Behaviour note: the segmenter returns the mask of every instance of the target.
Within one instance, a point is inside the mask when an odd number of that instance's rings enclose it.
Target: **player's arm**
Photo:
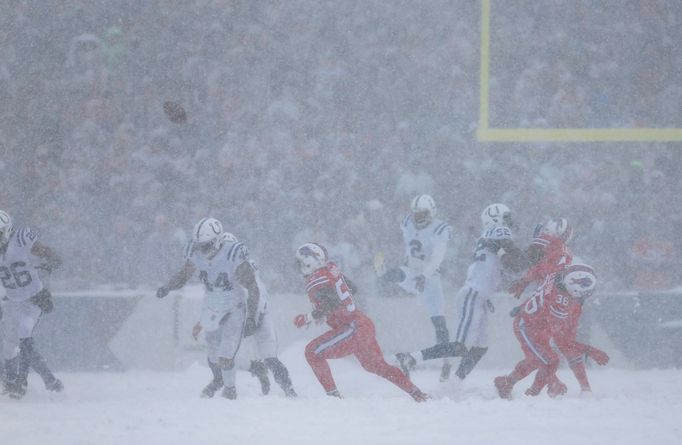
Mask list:
[[[500,258],[503,266],[513,272],[520,272],[528,267],[528,259],[525,253],[517,246],[514,243],[511,239],[498,240],[500,248],[497,252],[497,254]]]
[[[342,302],[335,290],[329,287],[322,287],[318,289],[311,291],[310,295],[311,299],[314,303],[314,309],[309,313],[298,314],[294,319],[294,325],[299,328],[310,325],[313,321],[322,322],[326,316],[330,314],[340,306],[342,305]]]
[[[253,334],[253,332],[257,327],[257,313],[260,297],[260,292],[256,278],[255,270],[252,264],[248,261],[244,261],[236,268],[236,276],[239,283],[242,286],[247,290],[247,316],[244,335],[247,336]]]
[[[182,269],[175,273],[166,284],[160,287],[157,291],[156,296],[159,298],[164,298],[171,290],[175,290],[183,287],[192,276],[196,270],[195,265],[189,260],[187,260],[184,265]]]
[[[36,241],[31,248],[31,253],[36,256],[45,260],[45,266],[49,272],[60,267],[62,263],[62,261],[58,254],[51,248],[43,244],[38,241]]]

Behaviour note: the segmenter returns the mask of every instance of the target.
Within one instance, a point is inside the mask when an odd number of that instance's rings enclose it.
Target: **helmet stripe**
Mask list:
[[[197,240],[199,239],[199,235],[202,227],[208,218],[203,218],[197,225],[197,229],[195,235],[195,239]]]
[[[243,245],[243,243],[241,242],[239,242],[234,245],[233,246],[230,252],[231,252],[230,259],[232,261],[236,260],[237,255],[240,249]]]

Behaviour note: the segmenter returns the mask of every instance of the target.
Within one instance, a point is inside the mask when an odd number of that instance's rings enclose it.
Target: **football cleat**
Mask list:
[[[202,390],[200,397],[203,398],[212,398],[219,389],[223,387],[223,382],[219,381],[213,380]]]
[[[222,393],[222,397],[226,398],[230,400],[234,400],[237,399],[237,392],[235,387],[234,386],[230,387],[225,387],[223,388]]]
[[[290,398],[296,398],[298,397],[297,394],[291,385],[287,386],[282,388],[285,394],[285,397]]]
[[[59,392],[63,391],[64,387],[63,383],[59,379],[55,378],[55,379],[49,382],[46,382],[45,385],[46,390],[55,392]]]
[[[10,383],[8,386],[9,391],[8,392],[10,398],[15,399],[19,399],[23,398],[27,391],[27,384],[26,380],[17,380],[17,381]]]
[[[528,396],[538,396],[542,391],[544,387],[545,386],[540,387],[540,386],[534,384],[525,391],[525,395]]]
[[[417,402],[424,402],[431,398],[428,394],[424,393],[420,390],[418,388],[409,393],[412,398]]]
[[[326,392],[326,393],[328,396],[337,398],[341,399],[343,398],[337,389],[332,390]]]
[[[498,392],[499,398],[506,399],[510,400],[512,395],[513,385],[509,380],[507,376],[499,376],[494,379],[494,384]]]
[[[563,395],[567,393],[567,387],[562,381],[556,380],[551,382],[548,386],[548,391],[547,389],[548,396],[554,398]]]
[[[398,361],[400,367],[404,374],[409,378],[410,372],[416,365],[416,360],[412,357],[410,353],[397,353],[395,356]]]

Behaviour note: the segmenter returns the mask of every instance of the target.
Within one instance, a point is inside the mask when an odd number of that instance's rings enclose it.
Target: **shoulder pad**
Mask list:
[[[433,233],[437,236],[444,236],[448,239],[452,239],[452,227],[448,224],[444,222],[438,222],[440,223],[436,225],[433,231]]]
[[[37,234],[29,227],[22,227],[17,233],[17,240],[20,246],[24,247],[33,245],[37,239]]]
[[[331,276],[336,278],[337,277],[342,274],[341,273],[341,272],[336,264],[332,262],[330,262],[326,268]]]
[[[249,258],[249,253],[248,249],[245,244],[241,242],[234,243],[228,250],[227,257],[229,261],[241,263]]]
[[[402,227],[407,228],[410,220],[410,214],[406,215],[402,222]]]

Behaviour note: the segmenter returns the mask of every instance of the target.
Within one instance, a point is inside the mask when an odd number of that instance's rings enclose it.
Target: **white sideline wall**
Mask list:
[[[141,297],[133,313],[123,324],[109,344],[111,350],[127,369],[149,369],[162,370],[183,369],[195,362],[205,363],[205,352],[203,337],[197,342],[191,338],[192,327],[199,318],[203,289],[199,286],[189,286],[179,291],[173,292],[163,300],[156,299],[152,291],[137,292]],[[417,298],[375,298],[360,300],[359,305],[364,308],[376,324],[378,341],[387,357],[399,351],[413,351],[433,345],[435,340],[434,330],[423,303]],[[505,293],[494,296],[495,313],[491,315],[489,331],[490,349],[479,366],[494,368],[509,368],[523,356],[512,330],[512,320],[508,313],[518,302]],[[295,343],[300,345],[325,331],[326,325],[300,329],[294,327],[292,321],[296,314],[311,311],[307,296],[295,294],[274,294],[269,297],[269,310],[274,321],[278,337],[280,352]],[[247,369],[251,359],[253,346],[250,339],[244,339],[237,358],[238,365]],[[459,315],[451,298],[447,303],[447,322],[452,337],[455,333]],[[597,344],[611,352],[606,334],[592,332]],[[627,367],[627,361],[614,351],[612,365]],[[439,361],[434,361],[433,366],[439,366]]]

